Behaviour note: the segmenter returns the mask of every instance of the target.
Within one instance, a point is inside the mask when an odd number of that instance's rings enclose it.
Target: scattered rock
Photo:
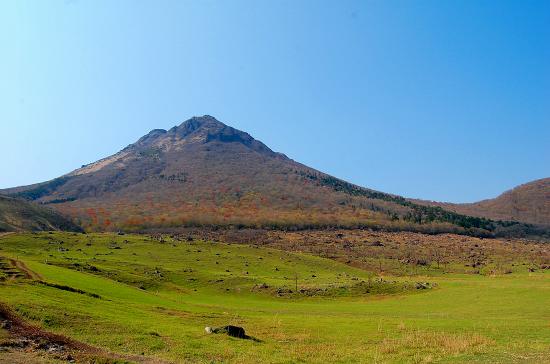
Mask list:
[[[285,288],[278,288],[276,291],[276,292],[278,296],[282,296],[290,294],[294,293],[293,292],[291,289]]]
[[[425,289],[429,289],[431,288],[431,284],[428,282],[416,282],[415,287],[417,289],[423,290]]]
[[[63,347],[59,345],[55,344],[52,344],[47,348],[47,352],[51,353],[55,353],[63,351]]]
[[[31,341],[27,339],[14,339],[12,340],[2,342],[1,348],[2,347],[8,349],[12,348],[15,349],[23,349],[28,347],[31,343]]]
[[[206,326],[205,331],[210,334],[226,334],[229,336],[244,339],[250,338],[246,335],[244,328],[236,326],[230,325],[226,326],[221,327],[217,328],[207,327]]]
[[[421,266],[427,266],[429,264],[427,260],[423,259],[420,259],[416,260],[416,265]]]

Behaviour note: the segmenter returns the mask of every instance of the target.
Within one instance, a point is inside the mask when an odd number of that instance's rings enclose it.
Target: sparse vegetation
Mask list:
[[[488,239],[448,234],[433,235],[405,232],[379,232],[364,230],[322,230],[289,232],[262,230],[191,230],[179,233],[185,236],[191,236],[228,242],[237,242],[269,247],[296,252],[307,253],[334,260],[373,272],[400,276],[419,275],[434,276],[451,273],[468,274],[497,275],[508,271],[527,273],[529,269],[546,270],[550,265],[550,248],[548,244],[535,241],[502,239]]]

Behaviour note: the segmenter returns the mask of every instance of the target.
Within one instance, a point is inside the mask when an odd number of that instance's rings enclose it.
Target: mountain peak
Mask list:
[[[214,117],[206,114],[207,115],[199,116],[194,116],[190,119],[184,122],[184,123],[190,121],[195,121],[201,123],[209,123],[220,124],[225,126],[225,124],[218,120]]]
[[[173,150],[180,150],[186,145],[201,145],[213,143],[220,147],[225,144],[240,144],[255,152],[272,157],[279,157],[287,158],[282,154],[274,152],[263,143],[255,139],[247,133],[234,128],[225,124],[214,117],[209,115],[195,116],[168,130],[159,129],[155,129],[139,139],[136,143],[129,145],[124,151],[132,150],[143,151],[143,149],[158,148],[166,151]],[[224,147],[225,152],[229,151]]]
[[[194,142],[199,142],[204,144],[209,143],[239,143],[257,152],[273,156],[277,154],[270,149],[263,143],[255,139],[247,133],[234,128],[225,124],[214,117],[209,115],[195,116],[185,121],[181,124],[169,130],[168,133],[181,140],[186,140]]]
[[[229,127],[212,116],[208,115],[203,116],[195,116],[185,121],[178,126],[173,127],[169,132],[173,133],[177,135],[182,138],[187,136],[196,131],[204,130],[214,132],[216,132]]]
[[[196,128],[214,128],[227,127],[227,125],[218,120],[214,117],[209,115],[205,115],[201,116],[194,116],[187,120],[182,123],[175,128],[189,128],[189,126],[193,126]]]

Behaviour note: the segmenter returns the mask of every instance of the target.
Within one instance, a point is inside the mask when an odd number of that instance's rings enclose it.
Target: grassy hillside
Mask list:
[[[510,274],[450,274],[433,264],[428,267],[430,278],[420,275],[399,278],[388,276],[376,277],[371,273],[323,258],[250,245],[225,244],[179,238],[100,234],[39,233],[0,237],[0,256],[15,261],[26,274],[16,277],[17,267],[5,268],[0,290],[0,297],[24,319],[46,329],[110,351],[134,356],[132,361],[159,360],[170,362],[278,362],[376,362],[380,363],[425,362],[545,363],[550,356],[550,328],[548,324],[547,303],[550,299],[550,280],[546,270],[529,273],[526,266],[519,266]],[[204,334],[204,326],[242,325],[256,341]],[[417,282],[430,282],[430,289],[418,289]],[[10,348],[9,355],[15,355],[18,350]],[[0,330],[0,337],[7,337],[5,331]],[[35,354],[52,359],[46,353]]]
[[[0,195],[0,232],[15,231],[31,231],[58,230],[79,231],[82,229],[58,213],[48,208],[23,200]]]

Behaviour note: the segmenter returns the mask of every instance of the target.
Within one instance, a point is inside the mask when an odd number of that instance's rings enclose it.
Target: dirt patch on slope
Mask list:
[[[8,259],[9,263],[14,267],[24,274],[25,278],[30,279],[37,280],[41,280],[42,278],[38,273],[34,272],[27,267],[22,261],[20,261],[13,259]]]
[[[6,330],[9,334],[8,338],[0,339],[0,362],[5,358],[12,357],[12,359],[30,360],[34,363],[63,361],[77,363],[99,363],[110,364],[127,362],[159,364],[164,362],[159,360],[137,356],[130,356],[111,353],[102,349],[94,347],[62,335],[49,332],[38,327],[27,323],[14,313],[7,305],[0,303],[0,329]]]

